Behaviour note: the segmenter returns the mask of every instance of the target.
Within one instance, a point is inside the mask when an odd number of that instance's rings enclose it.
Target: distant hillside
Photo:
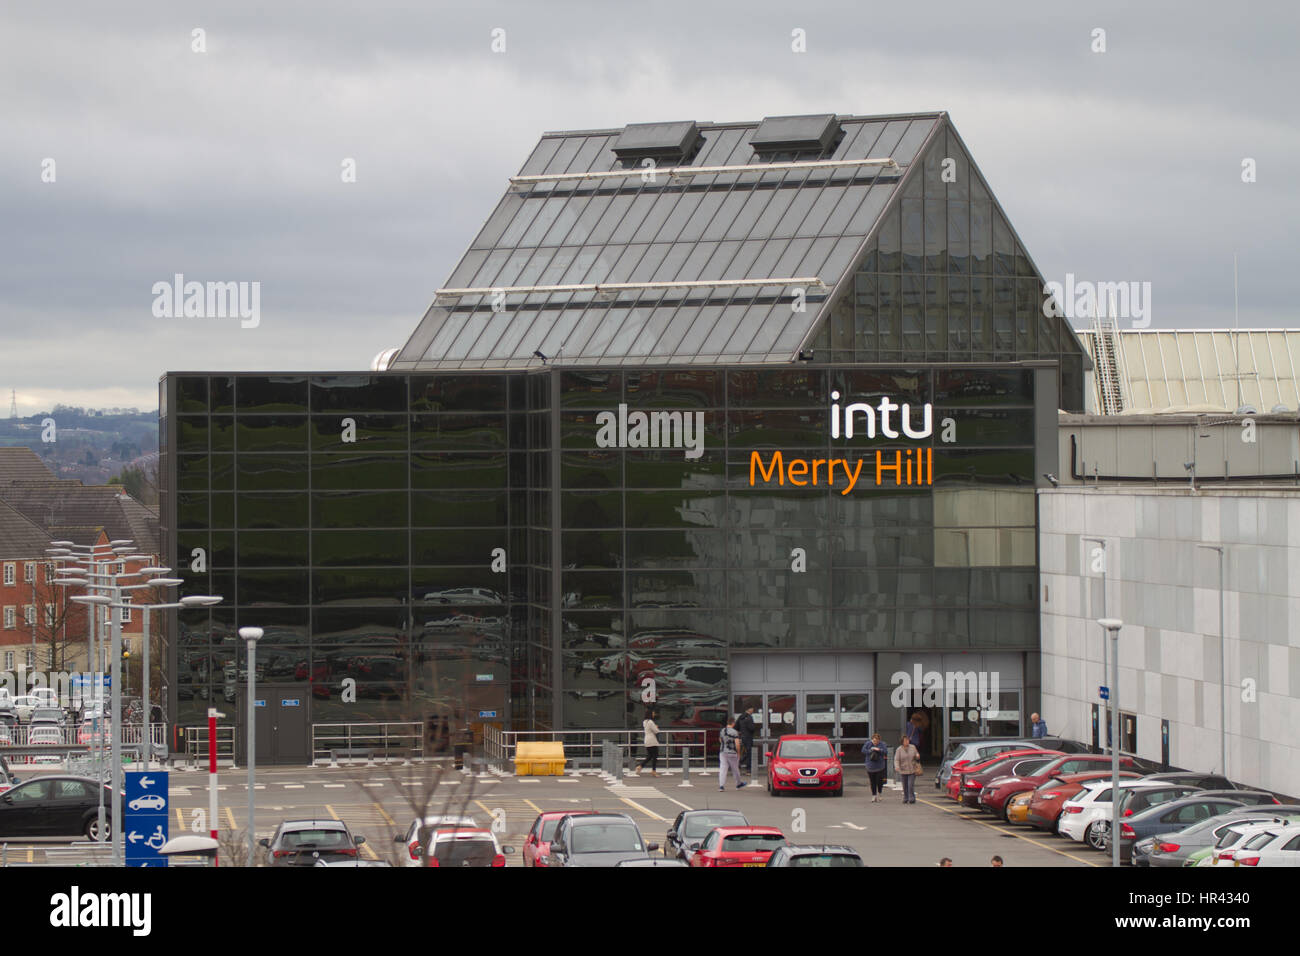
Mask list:
[[[59,478],[79,478],[84,484],[106,484],[126,466],[133,463],[138,467],[155,461],[158,451],[158,414],[156,410],[143,412],[133,409],[89,409],[59,405],[51,412],[26,417],[0,419],[0,445],[21,445],[31,448]],[[54,442],[42,441],[46,419],[54,419]]]

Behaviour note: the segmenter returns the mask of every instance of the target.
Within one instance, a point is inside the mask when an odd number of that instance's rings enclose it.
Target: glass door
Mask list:
[[[805,728],[804,733],[822,735],[832,738],[839,737],[837,725],[838,711],[838,695],[833,692],[827,693],[805,693]]]

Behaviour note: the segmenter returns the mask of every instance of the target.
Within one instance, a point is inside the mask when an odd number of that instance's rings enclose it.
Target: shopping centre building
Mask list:
[[[892,736],[919,709],[931,753],[949,736],[1023,733],[1041,697],[1038,491],[1058,467],[1058,410],[1082,414],[1092,360],[1067,321],[1052,314],[1040,273],[945,113],[879,117],[799,116],[730,124],[665,123],[543,135],[403,347],[357,373],[172,372],[160,382],[163,557],[188,580],[183,592],[222,594],[223,606],[179,613],[168,630],[168,712],[179,725],[201,724],[210,705],[232,709],[246,673],[238,627],[263,627],[256,670],[281,738],[258,760],[301,760],[312,723],[428,719],[458,728],[566,729],[638,727],[651,694],[663,728],[717,728],[724,713],[753,703],[771,731],[825,733],[851,744],[878,729]],[[909,695],[901,680],[932,675],[974,678],[982,692]]]

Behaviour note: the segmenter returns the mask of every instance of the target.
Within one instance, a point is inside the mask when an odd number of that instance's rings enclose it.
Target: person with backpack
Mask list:
[[[865,766],[870,782],[872,797],[872,802],[878,802],[883,791],[888,763],[888,748],[883,742],[881,734],[877,732],[873,734],[870,741],[863,744],[862,751],[865,756]]]
[[[753,714],[755,708],[751,705],[736,718],[735,728],[740,737],[740,759],[745,773],[752,776],[752,754],[756,729]]]
[[[735,729],[736,718],[728,716],[727,725],[720,730],[719,751],[720,764],[719,775],[719,790],[724,791],[728,772],[735,776],[738,790],[746,785],[740,776],[738,747],[740,736]]]

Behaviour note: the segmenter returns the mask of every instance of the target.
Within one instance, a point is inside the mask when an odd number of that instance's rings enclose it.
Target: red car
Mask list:
[[[1013,775],[1020,761],[1035,758],[1043,758],[1034,768],[1044,765],[1053,757],[1063,755],[1058,752],[1053,752],[1031,749],[1020,749],[1000,753],[978,760],[961,762],[962,766],[954,765],[947,784],[948,795],[954,800],[973,807],[978,807],[977,799],[980,791],[986,782],[997,777]]]
[[[979,802],[980,808],[1004,818],[1009,798],[1018,793],[1033,790],[1052,779],[1063,775],[1105,769],[1111,765],[1111,756],[1096,754],[1070,754],[1058,757],[1034,774],[1026,776],[1009,776],[990,780],[980,791]],[[1121,755],[1120,766],[1128,770],[1136,770],[1136,765],[1131,757]]]
[[[524,867],[545,867],[538,861],[549,853],[550,842],[554,836],[560,820],[565,816],[590,814],[595,811],[579,811],[564,810],[560,811],[544,811],[536,818],[525,839],[522,856]]]
[[[711,830],[698,849],[689,855],[688,864],[693,867],[763,867],[774,850],[786,843],[783,833],[779,828],[760,826],[716,827]]]
[[[840,762],[844,753],[835,751],[827,737],[819,735],[786,735],[779,738],[775,751],[769,756],[767,786],[769,794],[777,795],[794,791],[825,791],[843,797],[843,769]]]
[[[1082,791],[1084,782],[1090,780],[1111,777],[1111,772],[1108,768],[1056,777],[1044,783],[1032,792],[1026,822],[1034,828],[1051,831],[1055,828],[1065,802]],[[1131,771],[1124,771],[1120,773],[1120,778],[1134,778],[1141,775]],[[1083,806],[1070,807],[1071,812],[1082,812]]]

